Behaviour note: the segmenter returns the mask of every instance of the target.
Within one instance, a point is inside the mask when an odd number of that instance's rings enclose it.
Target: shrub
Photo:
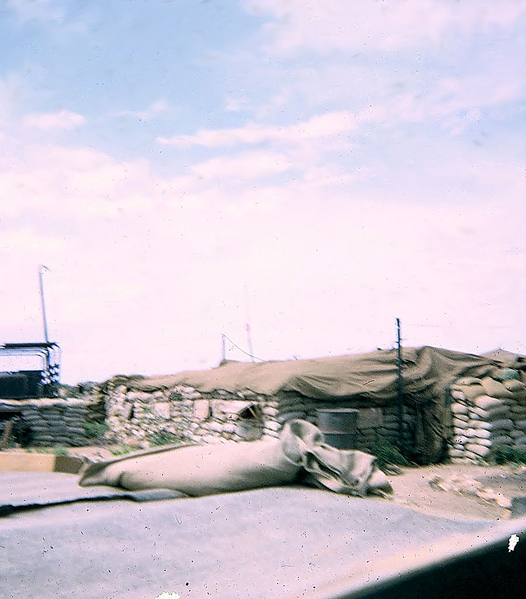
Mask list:
[[[124,445],[118,448],[111,449],[111,453],[116,457],[128,454],[137,451],[137,448],[132,447],[127,445]]]
[[[86,437],[93,439],[98,439],[102,438],[109,429],[108,425],[103,422],[97,422],[88,422],[84,424],[84,428]]]
[[[509,463],[514,464],[526,464],[526,452],[515,448],[507,447],[498,447],[495,451],[492,460],[494,463],[500,465]]]
[[[402,455],[398,449],[385,439],[377,441],[374,446],[372,446],[369,452],[376,457],[378,467],[382,470],[390,470],[390,466],[409,466],[410,462]]]
[[[57,456],[67,456],[69,455],[69,451],[67,448],[60,446],[55,446],[53,449],[53,453]]]

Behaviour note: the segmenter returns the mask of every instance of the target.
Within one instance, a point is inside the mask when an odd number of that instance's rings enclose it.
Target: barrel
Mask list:
[[[325,441],[327,444],[339,449],[356,449],[357,425],[359,411],[354,409],[339,408],[341,409],[318,409],[317,413],[318,427],[322,433]]]

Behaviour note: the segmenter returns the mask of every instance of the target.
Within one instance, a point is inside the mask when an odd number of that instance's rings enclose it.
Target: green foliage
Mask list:
[[[135,452],[138,449],[127,445],[122,445],[122,446],[110,450],[111,452],[114,456],[120,456]]]
[[[69,451],[67,448],[60,446],[55,446],[53,449],[53,453],[57,456],[67,456],[69,455]]]
[[[500,465],[509,463],[512,464],[526,464],[526,452],[516,449],[508,447],[498,447],[495,452],[493,456],[492,461],[496,464]]]
[[[403,456],[397,448],[388,441],[384,439],[378,439],[368,452],[376,457],[378,467],[384,471],[389,471],[392,466],[409,466],[410,462]]]
[[[55,446],[51,447],[37,447],[29,448],[25,451],[28,453],[45,454],[53,454],[57,456],[69,456],[70,454],[68,448],[61,446]]]
[[[179,435],[166,431],[160,431],[149,436],[148,439],[150,446],[160,446],[176,444],[181,443],[182,439]]]
[[[98,439],[102,438],[109,429],[108,425],[106,423],[93,421],[94,422],[87,422],[84,424],[84,428],[86,436],[91,439]]]

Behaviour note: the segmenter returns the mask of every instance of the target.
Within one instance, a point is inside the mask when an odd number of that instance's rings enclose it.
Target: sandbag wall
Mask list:
[[[0,404],[20,410],[21,424],[29,429],[28,434],[29,444],[35,446],[81,446],[89,444],[85,428],[86,418],[90,409],[91,401],[86,399],[76,399],[44,398],[12,401],[2,400]]]
[[[323,401],[302,396],[291,392],[278,394],[278,422],[281,424],[293,418],[300,418],[317,425],[318,421],[317,411],[321,409],[358,409],[358,415],[356,443],[356,448],[364,451],[374,453],[375,449],[381,446],[390,445],[397,448],[399,441],[399,430],[398,409],[395,403],[372,406],[371,402],[356,400],[339,400]],[[404,437],[405,441],[410,443],[413,435],[416,417],[414,409],[410,406],[405,406],[403,420]]]
[[[490,460],[499,449],[523,452],[526,456],[526,374],[508,370],[503,376],[511,377],[500,381],[490,377],[479,379],[470,377],[457,380],[450,388],[452,424],[452,437],[449,455],[452,461],[485,459]]]

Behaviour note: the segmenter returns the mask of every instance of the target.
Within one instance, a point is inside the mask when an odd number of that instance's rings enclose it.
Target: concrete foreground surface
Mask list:
[[[350,581],[359,588],[381,579],[387,564],[397,564],[407,568],[440,548],[439,554],[476,545],[483,536],[499,532],[503,526],[521,532],[523,523],[436,516],[404,507],[390,500],[353,498],[320,490],[297,487],[280,487],[198,498],[140,502],[119,498],[103,501],[89,501],[78,488],[74,475],[51,473],[12,473],[0,472],[0,498],[4,503],[36,496],[49,498],[59,489],[62,498],[72,499],[77,493],[79,502],[13,512],[0,519],[0,596],[38,599],[80,597],[99,599],[155,599],[164,592],[178,594],[181,598],[262,599],[302,597],[343,596],[324,592],[340,580]]]

